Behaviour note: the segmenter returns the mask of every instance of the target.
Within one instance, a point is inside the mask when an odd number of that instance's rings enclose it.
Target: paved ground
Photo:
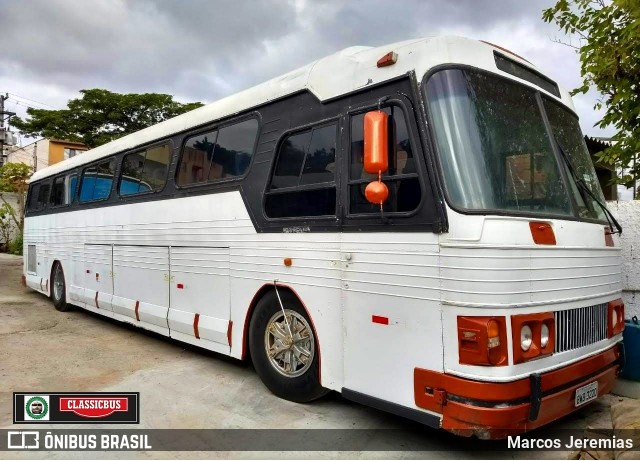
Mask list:
[[[20,286],[22,260],[17,257],[0,254],[0,428],[12,428],[12,411],[11,392],[19,391],[139,391],[141,395],[142,428],[307,428],[388,428],[405,430],[407,437],[420,436],[424,442],[425,452],[284,452],[182,453],[188,458],[217,457],[282,459],[287,458],[472,458],[478,456],[506,458],[566,458],[566,453],[557,452],[535,453],[477,453],[482,441],[460,438],[413,423],[397,417],[349,402],[335,392],[312,404],[300,405],[275,398],[262,384],[249,363],[244,363],[202,350],[107,319],[80,309],[65,313],[56,312],[49,299]],[[609,396],[555,424],[551,428],[583,428],[589,425],[606,426],[609,419]],[[129,453],[92,453],[91,457],[120,458],[180,457],[179,453]],[[41,456],[52,458],[87,457],[77,453],[49,453]],[[0,452],[0,458],[8,456]]]

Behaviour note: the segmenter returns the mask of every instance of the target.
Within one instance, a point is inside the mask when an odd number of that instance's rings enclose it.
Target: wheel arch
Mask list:
[[[241,359],[245,360],[249,354],[249,337],[248,332],[250,322],[258,302],[268,293],[275,291],[273,283],[266,283],[258,290],[253,297],[246,314],[242,334],[242,348]],[[287,291],[295,297],[303,308],[309,320],[316,341],[318,358],[318,380],[321,385],[322,372],[322,357],[320,344],[320,340],[313,318],[304,302],[295,290],[286,284],[278,284],[277,286],[280,293]]]

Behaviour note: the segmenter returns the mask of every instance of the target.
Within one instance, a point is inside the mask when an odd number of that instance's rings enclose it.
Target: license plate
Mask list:
[[[598,382],[596,381],[579,388],[576,390],[575,399],[575,406],[577,407],[596,399],[598,396]]]

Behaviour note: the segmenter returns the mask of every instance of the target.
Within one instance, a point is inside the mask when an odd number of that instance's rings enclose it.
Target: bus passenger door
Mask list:
[[[114,317],[152,331],[168,335],[167,318],[169,303],[169,248],[156,246],[133,246],[115,245],[113,254],[114,268],[114,290],[113,305]]]
[[[104,314],[108,311],[111,315],[112,307],[113,284],[112,273],[112,245],[108,244],[85,244],[84,249],[84,295],[82,301],[86,304],[85,307],[89,310]]]
[[[230,311],[229,248],[179,247],[171,247],[171,305],[168,318],[171,337],[219,352],[229,353]]]

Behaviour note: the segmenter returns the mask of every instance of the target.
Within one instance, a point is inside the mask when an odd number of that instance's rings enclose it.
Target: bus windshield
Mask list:
[[[537,101],[535,90],[489,74],[464,69],[446,69],[438,72],[430,77],[426,85],[427,99],[449,200],[454,208],[465,210],[481,210],[554,216],[576,216],[572,203],[577,205],[580,218],[605,220],[602,209],[575,179],[582,181],[603,204],[602,193],[575,116],[556,103],[545,100],[544,104],[554,135],[549,135]],[[554,142],[566,157],[567,162],[557,159],[554,150]],[[570,185],[565,184],[561,168],[565,171]]]

